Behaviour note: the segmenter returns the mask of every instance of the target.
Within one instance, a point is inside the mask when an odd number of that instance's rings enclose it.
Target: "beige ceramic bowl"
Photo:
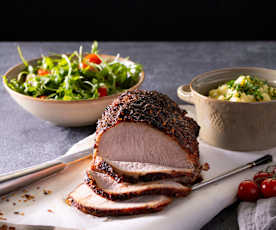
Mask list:
[[[276,146],[276,100],[268,102],[256,102],[248,103],[224,101],[213,99],[207,97],[209,90],[216,88],[219,85],[235,78],[242,74],[248,74],[268,81],[268,83],[275,87],[276,83],[276,70],[253,67],[238,67],[236,68],[230,68],[220,69],[198,75],[191,81],[190,85],[183,85],[179,87],[177,92],[179,97],[186,102],[194,104],[197,116],[197,120],[200,126],[200,137],[206,142],[212,145],[228,149],[240,151],[244,151],[261,150],[270,148]]]
[[[11,89],[3,82],[4,85],[7,91],[14,100],[23,108],[35,116],[39,118],[44,120],[49,121],[57,125],[69,127],[76,127],[94,124],[101,115],[107,105],[109,105],[120,93],[91,100],[92,99],[82,100],[67,101],[57,100],[41,99],[35,98],[21,94],[16,92]],[[11,79],[17,77],[18,73],[24,69],[24,65],[20,64],[13,67],[6,72],[5,75],[7,79]],[[138,83],[128,90],[134,90],[138,88],[142,83],[144,79],[144,72],[142,72],[139,79]],[[99,55],[106,60],[111,60],[115,58],[114,56],[106,55]],[[28,61],[30,65],[35,65],[40,58]],[[126,62],[131,62],[131,61],[121,58],[120,59],[121,61]]]

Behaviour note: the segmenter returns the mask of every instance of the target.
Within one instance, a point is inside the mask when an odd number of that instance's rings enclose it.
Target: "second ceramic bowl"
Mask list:
[[[265,102],[256,102],[248,103],[224,101],[212,99],[207,96],[209,91],[228,81],[234,79],[243,74],[255,76],[268,81],[268,83],[275,86],[276,80],[276,70],[254,67],[238,67],[230,68],[220,69],[201,74],[194,78],[189,85],[182,85],[177,89],[178,97],[186,102],[194,104],[198,122],[200,126],[200,136],[203,140],[212,145],[223,148],[240,151],[250,151],[267,149],[276,146],[276,100]]]

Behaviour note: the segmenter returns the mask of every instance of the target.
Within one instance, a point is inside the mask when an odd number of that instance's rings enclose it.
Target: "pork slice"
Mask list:
[[[96,156],[93,163],[91,165],[92,170],[107,174],[114,180],[118,183],[132,183],[145,182],[166,179],[170,178],[183,184],[193,184],[198,178],[199,173],[200,175],[200,170],[195,171],[194,169],[178,168],[171,167],[153,164],[150,163],[132,162],[112,161],[106,160],[98,156]]]
[[[163,180],[152,182],[143,182],[135,184],[122,183],[118,183],[108,176],[108,175],[89,170],[87,170],[86,173],[85,183],[97,194],[107,199],[115,201],[120,200],[125,200],[130,199],[134,197],[146,195],[165,195],[175,197],[183,197],[189,194],[191,190],[190,188],[174,181],[170,180]]]
[[[140,214],[151,213],[160,211],[172,201],[172,199],[166,196],[162,195],[154,195],[142,196],[134,198],[129,200],[123,201],[114,201],[108,200],[100,196],[95,193],[85,184],[80,184],[77,188],[69,194],[66,201],[68,204],[77,208],[81,211],[85,213],[97,216],[116,216],[135,215]]]

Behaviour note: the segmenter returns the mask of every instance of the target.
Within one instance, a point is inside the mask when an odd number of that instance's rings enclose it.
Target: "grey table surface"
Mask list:
[[[198,74],[218,68],[238,66],[254,66],[270,68],[276,68],[276,42],[272,41],[244,42],[224,42],[113,42],[99,42],[100,53],[115,54],[120,53],[121,57],[129,56],[133,60],[143,65],[145,72],[145,80],[142,86],[143,89],[157,90],[168,95],[179,103],[183,103],[177,98],[176,90],[179,85],[189,83],[192,78]],[[0,173],[3,173],[33,165],[45,161],[53,159],[59,155],[64,154],[72,145],[95,131],[95,126],[91,126],[78,128],[67,128],[59,127],[38,119],[32,116],[17,105],[8,95],[1,82],[0,87],[0,129],[1,133],[0,144]],[[85,50],[90,51],[91,42],[0,42],[0,75],[4,74],[7,69],[20,62],[16,47],[19,44],[26,59],[36,58],[42,54],[46,55],[50,53],[67,53],[78,49],[81,44]],[[238,229],[236,209],[237,211],[237,202],[231,206],[225,209],[206,225],[202,229],[206,230],[209,229],[215,230]]]

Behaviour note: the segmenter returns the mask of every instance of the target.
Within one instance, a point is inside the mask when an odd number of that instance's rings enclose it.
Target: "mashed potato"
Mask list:
[[[236,102],[248,102],[267,101],[271,101],[272,99],[276,99],[276,88],[270,87],[267,82],[251,76],[247,75],[240,75],[236,80],[232,80],[222,85],[215,89],[209,91],[209,97],[220,100],[226,100]]]

